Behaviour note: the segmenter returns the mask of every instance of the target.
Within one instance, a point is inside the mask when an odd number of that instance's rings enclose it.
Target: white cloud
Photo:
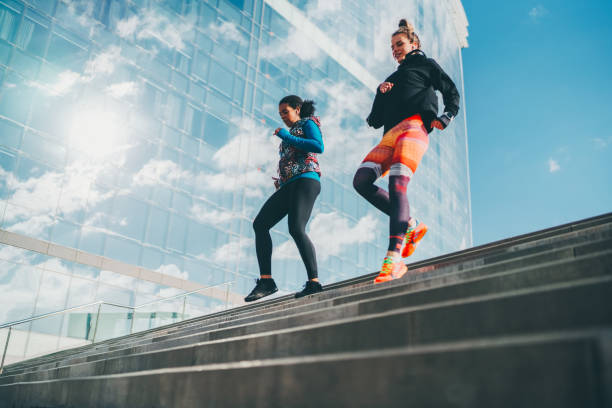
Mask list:
[[[609,139],[598,138],[600,137],[596,138],[593,138],[591,139],[592,141],[599,150],[601,150],[605,149],[609,146],[612,141],[612,137],[607,138]]]
[[[125,59],[121,55],[121,48],[113,45],[101,53],[96,55],[85,63],[84,73],[82,74],[68,70],[60,72],[57,76],[55,82],[46,84],[42,84],[32,81],[28,82],[29,86],[45,91],[54,96],[60,96],[69,93],[76,85],[90,83],[99,79],[112,75],[119,66],[125,63]]]
[[[140,18],[135,15],[117,22],[117,33],[120,37],[125,38],[130,37],[134,35],[138,29],[141,23]]]
[[[326,110],[321,114],[322,131],[325,148],[325,152],[319,156],[322,172],[326,174],[334,174],[346,172],[352,173],[358,166],[369,150],[377,143],[381,136],[382,129],[376,130],[368,127],[365,119],[371,107],[373,95],[364,89],[357,89],[346,82],[336,82],[331,84],[326,81],[309,82],[306,87],[309,96],[316,101],[318,97],[326,97],[328,105]]]
[[[115,98],[120,99],[127,96],[136,96],[139,90],[138,86],[135,82],[131,81],[122,82],[109,85],[105,90],[105,92]]]
[[[199,221],[204,223],[211,224],[215,225],[223,223],[236,218],[240,218],[242,215],[229,211],[220,211],[215,209],[211,209],[203,206],[199,204],[194,204],[190,210],[190,216]]]
[[[96,20],[90,17],[93,13],[94,2],[87,2],[71,0],[62,0],[67,6],[68,13],[70,14],[72,19],[73,19],[82,26],[89,28],[89,35],[91,36],[95,33],[97,29],[101,24]],[[77,13],[77,4],[79,9],[83,13]]]
[[[211,23],[208,27],[207,33],[214,39],[218,41],[225,41],[236,42],[243,45],[247,45],[248,42],[244,35],[237,27],[233,22],[228,21],[224,21],[220,24]]]
[[[269,44],[261,47],[259,53],[260,57],[264,59],[273,60],[282,57],[288,64],[297,65],[302,61],[314,61],[320,59],[322,51],[304,32],[295,29],[291,29],[287,38],[274,37]],[[293,52],[298,58],[287,58],[288,52]],[[292,44],[288,49],[287,44]]]
[[[127,39],[155,39],[169,48],[177,49],[181,49],[185,46],[184,41],[187,36],[193,35],[193,23],[181,20],[176,21],[172,21],[167,17],[152,10],[145,10],[141,16],[133,16],[127,19],[122,20],[117,23],[117,34],[121,37]]]
[[[213,157],[215,162],[219,164],[221,168],[230,169],[235,169],[237,163],[247,163],[251,166],[255,167],[268,165],[277,161],[276,149],[281,140],[273,135],[273,129],[248,118],[237,121],[238,129],[238,133],[216,152]],[[274,153],[271,155],[271,148]]]
[[[529,12],[528,14],[530,18],[534,21],[538,21],[541,18],[549,13],[548,9],[541,5],[537,5],[537,6],[532,8]]]
[[[71,90],[73,86],[80,82],[83,82],[81,75],[75,72],[71,71],[65,71],[58,74],[58,79],[56,83],[50,85],[53,94],[57,95],[61,95],[65,94]]]
[[[318,0],[316,3],[316,8],[308,13],[310,14],[315,13],[333,12],[341,10],[342,0]]]
[[[115,70],[118,63],[122,61],[121,54],[121,48],[117,46],[113,45],[106,50],[88,61],[87,61],[84,72],[90,80],[95,79],[96,77],[108,75],[112,74]]]
[[[9,245],[0,245],[0,259],[10,261],[14,263],[30,264],[33,256],[34,252],[30,251],[20,248]]]
[[[331,256],[340,254],[345,246],[369,242],[376,239],[379,227],[377,218],[373,214],[369,214],[359,220],[357,224],[351,227],[348,220],[336,212],[320,213],[314,216],[309,225],[308,234],[316,249],[317,257],[319,260],[324,261]],[[274,250],[274,257],[278,259],[301,259],[294,242],[291,238],[283,243]]]
[[[95,164],[78,161],[67,167],[64,173],[48,171],[39,177],[33,177],[23,181],[19,180],[12,174],[0,169],[0,176],[6,179],[6,192],[9,204],[17,204],[8,206],[4,218],[4,227],[12,231],[31,236],[38,236],[53,224],[53,217],[59,209],[65,215],[90,208],[111,197],[112,193],[100,191],[93,182],[107,168],[102,164]]]
[[[561,168],[558,162],[555,160],[551,158],[550,158],[548,162],[549,172],[552,173],[559,171]]]
[[[163,274],[181,279],[188,280],[189,278],[189,273],[186,271],[181,271],[180,269],[177,265],[173,264],[165,264],[157,268],[156,271]]]
[[[249,239],[241,238],[240,240],[236,239],[216,249],[213,255],[213,260],[216,262],[221,263],[225,261],[228,257],[228,256],[234,259],[241,258],[249,257],[253,249],[254,241],[253,239]]]
[[[181,169],[179,165],[172,161],[168,160],[159,160],[153,159],[148,162],[134,175],[133,180],[134,185],[139,186],[149,186],[156,185],[160,182],[171,184],[179,180],[193,178],[193,173]]]

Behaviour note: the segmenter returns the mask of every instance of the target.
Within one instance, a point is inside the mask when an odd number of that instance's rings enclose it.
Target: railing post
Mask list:
[[[227,310],[228,309],[229,297],[230,288],[232,284],[232,282],[229,282],[227,285],[226,293],[225,298],[225,310]]]
[[[182,309],[182,314],[181,314],[182,316],[181,320],[184,320],[185,319],[185,315],[186,303],[187,296],[184,296],[184,299]]]
[[[0,375],[3,371],[3,368],[7,351],[10,338],[12,329],[12,326],[10,326],[8,331],[7,338],[6,340],[2,358],[0,365]]]
[[[132,308],[132,315],[130,327],[130,332],[128,333],[132,334],[133,332],[134,323],[135,317],[135,308]]]
[[[92,339],[92,344],[95,343],[95,340],[97,332],[99,322],[101,306],[102,306],[102,304],[101,302],[98,306],[97,316],[96,318],[96,322]]]

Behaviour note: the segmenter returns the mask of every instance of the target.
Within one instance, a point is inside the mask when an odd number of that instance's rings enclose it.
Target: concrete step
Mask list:
[[[410,282],[386,288],[377,287],[368,292],[362,292],[330,299],[313,304],[314,309],[305,304],[303,309],[280,310],[275,312],[199,327],[193,327],[188,330],[154,338],[136,339],[130,344],[103,350],[93,349],[88,353],[70,356],[29,366],[15,367],[4,375],[9,375],[25,371],[54,368],[86,361],[94,361],[113,355],[116,349],[122,356],[126,351],[145,350],[147,345],[161,342],[167,347],[174,347],[175,340],[184,343],[201,341],[207,331],[227,329],[235,326],[244,327],[262,321],[268,322],[293,316],[300,317],[292,324],[297,325],[315,320],[370,314],[399,307],[415,306],[454,299],[459,299],[486,294],[497,294],[507,291],[546,285],[553,283],[569,282],[591,277],[611,275],[612,251],[605,251],[581,256],[570,261],[559,261],[502,272],[491,275],[487,274],[487,267],[479,268],[449,275],[440,276],[423,281]]]
[[[215,331],[159,342],[144,346],[128,348],[89,357],[85,363],[75,360],[67,361],[55,368],[51,367],[17,375],[0,377],[0,384],[23,381],[34,381],[66,377],[109,374],[147,369],[269,358],[347,351],[353,351],[450,341],[488,336],[529,333],[539,330],[550,331],[610,326],[612,320],[612,275],[534,288],[509,291],[500,295],[490,294],[469,297],[462,300],[441,300],[436,303],[412,306],[409,296],[389,296],[377,302],[364,302],[332,320],[320,322],[311,321],[293,325],[285,325],[273,320],[254,325]]]
[[[552,333],[484,339],[353,353],[339,353],[316,356],[205,365],[145,371],[135,373],[24,383],[0,386],[0,408],[37,407],[198,407],[203,406],[226,407],[340,407],[403,407],[407,406],[432,407],[479,407],[602,408],[610,405],[612,336],[609,331],[594,331]]]

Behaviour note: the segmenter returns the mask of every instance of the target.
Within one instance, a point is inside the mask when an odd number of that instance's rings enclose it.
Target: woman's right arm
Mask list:
[[[373,103],[371,111],[366,120],[369,126],[377,129],[383,126],[384,122],[383,113],[383,95],[379,89],[378,89]]]
[[[375,98],[373,104],[371,112],[365,121],[371,126],[377,129],[384,125],[383,104],[383,95],[390,91],[393,87],[394,83],[386,81],[378,86]]]

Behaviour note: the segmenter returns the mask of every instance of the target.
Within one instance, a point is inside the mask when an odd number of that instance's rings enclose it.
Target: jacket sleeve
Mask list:
[[[370,127],[377,129],[383,126],[384,122],[383,111],[384,106],[383,105],[383,99],[384,95],[378,90],[377,90],[375,98],[373,102],[372,108],[370,113],[366,119],[366,121]]]
[[[321,133],[319,128],[312,120],[308,120],[303,126],[304,138],[293,136],[286,129],[282,128],[277,135],[285,142],[305,152],[323,153],[324,149],[324,146]]]
[[[430,59],[432,66],[432,71],[431,78],[434,89],[440,91],[443,97],[443,101],[445,106],[444,113],[449,114],[451,118],[456,116],[459,110],[460,95],[453,81],[434,60]]]

